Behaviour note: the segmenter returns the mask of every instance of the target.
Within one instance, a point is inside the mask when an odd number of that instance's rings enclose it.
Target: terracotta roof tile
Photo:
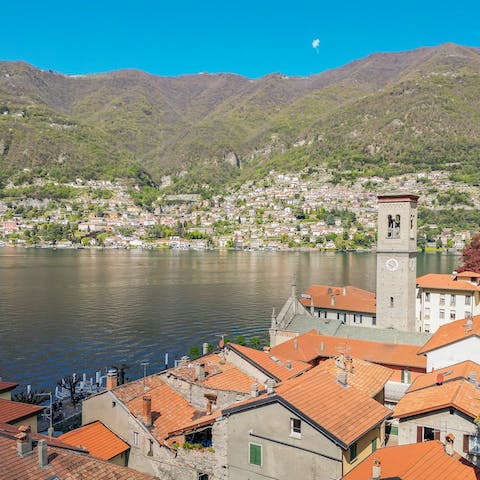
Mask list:
[[[275,355],[303,361],[310,362],[318,358],[335,357],[343,352],[349,356],[384,365],[413,367],[422,369],[426,369],[426,358],[417,355],[418,346],[412,345],[396,344],[321,335],[314,329],[299,336],[271,348],[271,353]]]
[[[17,452],[16,441],[12,433],[0,433],[0,462],[2,466],[1,478],[16,480],[52,480],[56,478],[62,480],[154,480],[152,476],[93,457],[70,449],[60,448],[51,445],[47,445],[48,466],[41,469],[36,452],[37,446],[34,442],[34,453],[20,457]]]
[[[58,437],[58,439],[72,446],[82,446],[86,448],[90,454],[101,459],[108,460],[126,451],[130,448],[128,444],[123,441],[99,421],[97,421],[66,433]]]
[[[382,405],[351,385],[343,386],[338,383],[329,372],[313,369],[300,376],[282,383],[276,389],[274,394],[269,395],[265,394],[258,397],[249,399],[224,410],[225,415],[235,413],[244,409],[252,408],[258,403],[280,402],[293,407],[298,414],[305,417],[311,421],[345,448],[347,447],[390,416],[391,411]]]
[[[369,362],[354,358],[342,359],[344,358],[334,359],[333,358],[320,363],[314,370],[317,371],[326,371],[336,378],[339,372],[343,370],[341,366],[343,362],[348,371],[347,378],[349,384],[371,397],[373,397],[380,392],[393,374],[391,369]]]
[[[18,386],[19,385],[18,383],[10,382],[0,381],[0,393],[3,393],[12,390]]]
[[[295,360],[291,360],[284,357],[276,357],[270,352],[261,351],[247,347],[235,344],[228,344],[228,348],[229,348],[238,353],[244,358],[248,359],[252,363],[258,366],[272,376],[276,377],[280,382],[296,376],[305,371],[310,369],[311,365],[306,362]],[[289,363],[290,368],[286,367]]]
[[[443,444],[439,441],[424,442],[379,449],[373,453],[349,473],[343,477],[343,480],[364,480],[372,478],[372,470],[374,459],[381,461],[381,479],[419,480],[478,480],[480,476],[480,470],[463,459],[446,454]]]
[[[35,415],[37,415],[45,408],[40,406],[17,402],[12,401],[4,399],[0,399],[0,422],[5,423],[12,423],[17,422],[23,419]]]
[[[314,306],[319,308],[352,311],[376,314],[376,297],[374,293],[353,286],[339,287],[324,285],[312,285],[306,290],[306,294],[311,296],[311,299],[303,298],[300,301],[305,308],[311,307],[312,300]],[[332,305],[332,296],[334,299],[334,305]]]
[[[419,349],[418,354],[424,354],[431,351],[466,338],[474,336],[480,336],[480,314],[472,318],[472,324],[469,330],[466,326],[466,320],[462,319],[445,324],[440,327],[427,342],[423,347]]]
[[[444,290],[469,291],[480,291],[480,286],[474,285],[464,280],[460,280],[456,279],[449,274],[435,274],[431,273],[417,278],[416,282],[418,287],[424,288]]]
[[[452,407],[464,413],[474,419],[479,415],[480,411],[479,395],[475,385],[464,379],[453,380],[440,385],[434,384],[432,386],[407,392],[400,400],[394,409],[393,414],[394,418],[404,418],[423,413],[430,412],[446,408]]]

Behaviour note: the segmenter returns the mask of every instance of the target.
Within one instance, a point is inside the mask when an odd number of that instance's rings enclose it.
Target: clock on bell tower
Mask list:
[[[415,331],[416,262],[417,248],[417,206],[418,196],[410,194],[386,194],[378,196],[377,276],[376,305],[376,325],[380,328],[394,328],[400,330]]]

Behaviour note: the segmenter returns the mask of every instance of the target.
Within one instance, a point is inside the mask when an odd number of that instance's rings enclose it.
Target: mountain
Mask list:
[[[480,181],[477,165],[480,151],[480,49],[445,44],[431,48],[422,48],[408,52],[375,54],[333,70],[308,77],[288,77],[275,73],[255,80],[232,74],[202,74],[177,77],[160,77],[133,70],[82,76],[68,76],[49,71],[42,71],[22,62],[0,62],[0,175],[4,177],[32,175],[47,175],[60,179],[132,176],[158,181],[166,173],[173,173],[177,189],[194,191],[204,183],[220,185],[253,175],[262,176],[272,169],[298,169],[319,165],[338,170],[338,176],[387,175],[423,169],[448,169],[459,178],[472,182]]]

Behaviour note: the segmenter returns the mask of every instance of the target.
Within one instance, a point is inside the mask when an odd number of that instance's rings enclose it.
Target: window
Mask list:
[[[441,309],[439,312],[439,318],[441,319],[445,319],[445,310]]]
[[[337,320],[341,320],[344,324],[346,320],[346,313],[344,312],[338,312],[337,315]]]
[[[356,460],[357,456],[357,443],[354,443],[350,446],[349,451],[349,459],[350,463],[354,462]]]
[[[394,306],[394,297],[390,297],[390,307],[393,308]]]
[[[430,302],[430,292],[425,292],[425,302]]]
[[[450,304],[451,306],[455,306],[456,302],[456,295],[452,294],[450,296]]]
[[[325,310],[321,310],[320,313],[320,318],[327,318],[327,311]]]
[[[363,323],[362,322],[362,318],[363,318],[362,314],[355,313],[354,316],[354,323],[359,324]]]
[[[139,436],[138,432],[133,432],[133,444],[134,446],[138,446],[139,444]]]
[[[430,319],[430,308],[426,307],[424,311],[425,315],[425,319]]]
[[[424,324],[424,332],[426,333],[430,333],[430,324]]]
[[[417,426],[417,443],[425,441],[436,440],[440,440],[440,430],[428,427]]]
[[[376,438],[372,440],[371,445],[372,453],[376,451],[377,449],[377,438]]]
[[[440,305],[445,305],[445,294],[440,294]]]
[[[262,464],[262,446],[258,444],[250,443],[249,444],[249,464],[261,466]]]
[[[402,383],[405,383],[410,384],[411,382],[411,372],[407,369],[403,370],[402,371],[402,375],[401,379]]]
[[[463,449],[464,453],[468,453],[474,455],[480,455],[480,436],[474,435],[464,435],[463,438]]]
[[[202,473],[198,473],[198,480],[208,480],[209,478],[208,474]]]
[[[301,437],[301,419],[291,418],[290,421],[290,426],[291,432],[290,430],[290,435],[298,438]]]
[[[465,305],[471,305],[471,296],[465,296]]]
[[[455,310],[451,310],[450,313],[450,320],[455,320],[456,318],[456,314]]]
[[[372,325],[376,325],[376,316],[373,316],[372,319]]]
[[[388,215],[387,218],[387,238],[400,238],[400,215],[396,214],[394,218],[392,215]]]

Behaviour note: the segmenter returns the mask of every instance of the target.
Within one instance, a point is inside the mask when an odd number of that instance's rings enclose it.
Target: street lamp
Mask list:
[[[50,405],[49,410],[49,415],[50,425],[48,429],[48,434],[51,438],[52,437],[54,432],[53,424],[53,420],[52,401],[52,393],[50,392],[48,393],[36,393],[35,396],[48,396]]]

